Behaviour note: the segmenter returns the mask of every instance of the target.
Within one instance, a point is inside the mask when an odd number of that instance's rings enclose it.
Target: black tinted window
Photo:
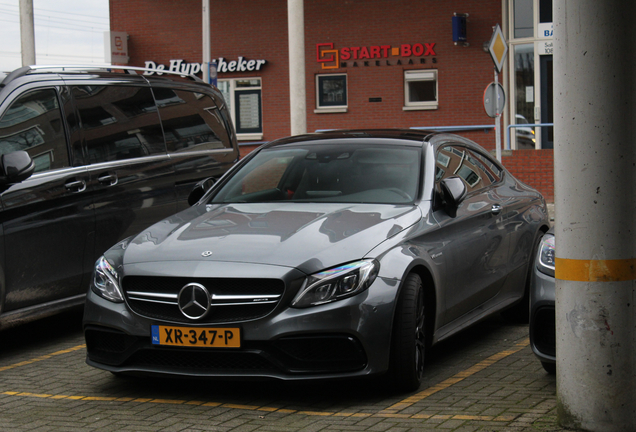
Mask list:
[[[152,155],[165,154],[165,147],[158,114],[152,93],[148,87],[126,86],[74,86],[73,92],[80,118],[88,153],[89,163],[96,163]]]
[[[446,145],[439,149],[436,160],[436,182],[451,176],[457,176],[463,179],[469,192],[483,188],[500,181],[501,171],[497,165],[484,155],[478,152],[474,151],[462,146],[456,146]]]
[[[205,94],[162,88],[153,89],[160,110],[168,151],[200,150],[219,149],[232,147],[229,137],[225,129],[225,125],[214,100]]]
[[[35,162],[37,172],[69,166],[66,138],[56,91],[52,89],[43,89],[24,94],[12,103],[0,120],[0,154],[5,154],[20,150],[26,150]]]

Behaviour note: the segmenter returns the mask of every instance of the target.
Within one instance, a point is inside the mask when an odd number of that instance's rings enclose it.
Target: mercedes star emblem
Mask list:
[[[189,283],[181,289],[178,295],[178,306],[184,316],[191,319],[199,319],[204,317],[208,313],[211,303],[211,297],[207,289],[203,285],[196,283]]]

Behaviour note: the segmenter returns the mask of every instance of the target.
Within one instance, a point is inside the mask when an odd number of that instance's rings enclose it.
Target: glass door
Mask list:
[[[541,93],[541,123],[553,123],[553,55],[542,55],[540,58],[540,71]],[[541,130],[541,148],[548,148],[552,149],[554,146],[554,127],[543,127]]]
[[[514,124],[518,125],[534,123],[535,95],[535,71],[534,62],[535,60],[534,43],[514,45],[514,93],[515,113]],[[535,133],[534,128],[530,127],[519,126],[512,129],[511,134],[515,137],[510,139],[515,143],[514,149],[534,149],[536,144]]]

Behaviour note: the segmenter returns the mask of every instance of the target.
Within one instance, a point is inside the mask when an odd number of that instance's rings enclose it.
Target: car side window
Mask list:
[[[439,191],[439,182],[443,179],[452,176],[457,176],[463,179],[469,193],[489,186],[500,181],[501,177],[501,171],[499,167],[486,156],[479,152],[457,145],[445,145],[440,148],[437,154],[436,161],[436,183]]]
[[[152,87],[158,105],[165,135],[168,152],[205,150],[233,148],[217,105],[211,97],[205,94],[161,87]]]
[[[67,143],[62,117],[56,90],[49,88],[31,91],[22,95],[14,101],[0,118],[0,154],[5,154],[20,150],[28,151],[35,164],[35,173],[69,166]]]
[[[166,150],[157,109],[150,88],[138,86],[110,86],[73,86],[72,92],[79,114],[81,125],[88,154],[88,160],[90,164],[154,155],[165,154]]]

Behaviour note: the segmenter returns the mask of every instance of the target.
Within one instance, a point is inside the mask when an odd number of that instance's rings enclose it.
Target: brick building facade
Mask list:
[[[469,0],[446,2],[430,0],[304,0],[307,131],[346,128],[392,128],[494,125],[494,120],[485,113],[483,102],[484,89],[494,78],[493,61],[482,45],[491,39],[493,26],[506,20],[501,0]],[[211,0],[211,50],[218,67],[218,84],[232,108],[243,155],[261,142],[290,135],[290,105],[287,0],[234,0],[230,2]],[[111,31],[128,32],[129,65],[162,67],[175,68],[202,62],[201,2],[197,0],[175,2],[167,0],[110,0]],[[503,162],[514,174],[543,193],[548,201],[553,201],[551,150],[515,150],[504,155]],[[453,43],[451,20],[455,11],[469,14],[466,26],[469,47]],[[495,132],[484,128],[460,133],[490,150],[495,149]],[[264,60],[256,71],[256,62],[247,62]]]

